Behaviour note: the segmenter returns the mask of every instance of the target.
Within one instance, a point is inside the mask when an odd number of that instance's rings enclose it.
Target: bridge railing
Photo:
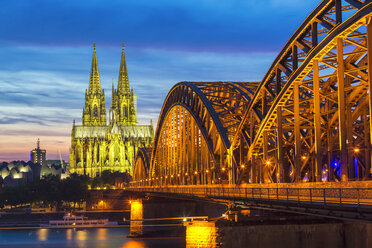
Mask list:
[[[209,198],[255,201],[259,200],[298,203],[304,203],[328,205],[335,205],[339,206],[346,205],[352,205],[356,206],[367,205],[372,206],[372,188],[287,188],[241,187],[191,186],[169,186],[165,187],[135,187],[129,188],[129,190],[145,192],[164,193],[177,194]]]

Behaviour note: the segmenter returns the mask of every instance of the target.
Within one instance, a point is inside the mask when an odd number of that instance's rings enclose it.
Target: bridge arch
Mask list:
[[[371,177],[372,131],[372,98],[370,94],[372,87],[372,53],[372,5],[371,1],[337,0],[323,0],[310,14],[291,37],[276,58],[260,83],[211,82],[182,82],[175,85],[168,94],[161,111],[150,161],[150,168],[148,176],[151,185],[223,183],[227,180],[230,184],[251,183],[344,181]],[[211,180],[169,180],[181,174],[190,177],[190,172],[205,177],[211,176]],[[171,169],[162,170],[162,168],[188,168],[179,171]],[[200,153],[209,155],[205,161]],[[193,159],[200,161],[190,165]],[[189,143],[183,144],[186,136]],[[213,176],[206,174],[214,170]],[[180,161],[186,164],[180,167]]]
[[[292,36],[274,61],[259,86],[245,113],[232,143],[234,149],[238,148],[241,134],[246,134],[250,143],[247,155],[247,163],[251,165],[249,169],[240,174],[238,182],[244,177],[250,178],[252,182],[287,182],[340,180],[357,179],[370,177],[370,145],[369,141],[371,109],[367,106],[371,103],[369,94],[370,80],[371,56],[367,51],[371,49],[372,29],[370,22],[372,7],[371,1],[334,1],[324,0],[306,19]],[[263,118],[252,122],[251,115],[255,108],[262,108]],[[362,149],[367,154],[354,154]],[[252,136],[248,134],[251,128],[255,130]]]
[[[148,174],[150,165],[150,161],[148,157],[148,153],[149,155],[151,151],[151,149],[141,148],[139,148],[136,154],[135,162],[133,170],[133,180],[139,183],[137,184],[140,185],[146,185],[146,179],[148,182]]]
[[[239,117],[255,92],[256,84],[227,82],[180,82],[173,87],[168,94],[161,110],[151,157],[149,177],[154,184],[191,184],[228,182],[232,175],[228,175],[227,150],[231,147],[230,140],[241,119]]]

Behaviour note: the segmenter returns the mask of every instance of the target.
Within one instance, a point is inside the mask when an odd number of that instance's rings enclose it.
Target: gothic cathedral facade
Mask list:
[[[73,122],[71,138],[70,159],[70,173],[74,173],[88,175],[92,177],[99,175],[106,170],[125,172],[132,174],[132,169],[134,164],[135,154],[139,148],[151,147],[154,139],[152,122],[150,125],[136,125],[137,105],[137,97],[130,88],[124,49],[122,45],[122,52],[117,90],[112,84],[112,90],[111,105],[109,111],[109,121],[107,125],[107,119],[105,103],[105,95],[104,91],[101,87],[95,45],[94,46],[92,64],[91,68],[89,86],[85,93],[85,104],[82,117],[82,125],[77,125]]]

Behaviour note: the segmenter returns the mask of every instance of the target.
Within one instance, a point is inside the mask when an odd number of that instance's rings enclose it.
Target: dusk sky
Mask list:
[[[47,149],[47,159],[56,159],[60,150],[64,159],[68,161],[68,151],[70,146],[72,122],[81,123],[85,89],[88,87],[93,43],[97,45],[97,56],[102,89],[104,87],[107,110],[110,103],[112,79],[117,86],[121,52],[121,44],[125,43],[127,64],[130,84],[138,98],[138,123],[149,124],[151,118],[156,124],[162,104],[167,93],[174,84],[181,81],[260,81],[278,53],[295,30],[320,1],[308,0],[144,0],[79,1],[75,0],[1,0],[0,14],[0,161],[19,160],[29,160],[30,150],[36,147],[36,138],[40,138],[42,148]]]

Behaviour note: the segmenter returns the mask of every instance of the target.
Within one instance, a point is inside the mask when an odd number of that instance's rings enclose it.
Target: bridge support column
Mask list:
[[[284,150],[283,143],[283,137],[282,116],[282,108],[278,106],[277,111],[277,165],[276,178],[276,182],[284,182],[284,159],[283,148]],[[276,86],[276,90],[277,94],[279,94],[281,90],[281,71],[277,68],[276,75],[276,81],[277,85]]]
[[[341,181],[348,181],[348,158],[347,141],[346,137],[347,133],[346,127],[345,108],[345,90],[344,85],[345,81],[344,76],[344,71],[343,48],[343,38],[337,38],[337,75],[338,85],[337,89],[338,95],[338,106],[339,128],[338,130],[339,134],[339,145],[341,160]]]
[[[233,159],[233,147],[230,147],[227,151],[228,154],[227,155],[228,166],[229,180],[229,184],[236,184],[235,175],[235,171]]]
[[[130,220],[131,218],[130,225],[130,234],[127,236],[132,237],[141,236],[143,233],[143,220],[142,222],[143,216],[143,206],[141,198],[136,200],[132,200],[131,203],[131,211]]]
[[[220,245],[218,233],[218,229],[216,226],[215,222],[213,222],[193,220],[194,221],[188,222],[183,223],[186,227],[186,246],[187,248],[196,247],[206,247],[215,248],[220,247]]]
[[[372,150],[372,117],[372,65],[372,18],[368,18],[366,26],[367,26],[367,47],[368,51],[367,53],[368,59],[367,57],[368,65],[368,75],[369,97],[369,128],[369,148],[368,146],[369,156],[370,156],[366,161],[365,171],[364,178],[370,178],[371,172]],[[367,134],[367,130],[365,130],[365,134]]]
[[[269,164],[270,159],[268,156],[268,135],[266,130],[264,131],[263,132],[263,145],[262,143],[263,149],[263,160],[261,164],[260,175],[260,183],[268,183],[269,177],[268,173],[268,169],[267,167],[270,163]],[[267,106],[266,91],[264,88],[262,91],[262,111],[263,115],[266,115],[267,111]]]
[[[251,178],[251,183],[257,183],[257,169],[256,162],[254,158],[254,157],[253,155],[250,159],[251,167],[250,166],[251,170],[251,174],[250,172]]]
[[[299,84],[296,80],[294,83],[294,91],[293,95],[294,103],[294,125],[295,145],[295,161],[294,166],[295,164],[294,172],[295,182],[299,182],[301,179],[301,150],[300,129],[300,121],[299,91]]]
[[[284,159],[283,148],[284,150],[283,143],[283,136],[282,119],[282,115],[281,111],[282,111],[281,107],[278,107],[277,114],[277,127],[278,125],[277,134],[277,159],[278,157],[277,165],[276,178],[278,183],[280,182],[284,182]]]
[[[317,60],[316,59],[313,63],[313,80],[314,102],[314,119],[315,153],[315,170],[313,173],[317,182],[321,182],[322,176],[322,162],[321,141],[321,130],[320,109],[320,95],[319,90],[320,92],[319,77],[319,65]]]

